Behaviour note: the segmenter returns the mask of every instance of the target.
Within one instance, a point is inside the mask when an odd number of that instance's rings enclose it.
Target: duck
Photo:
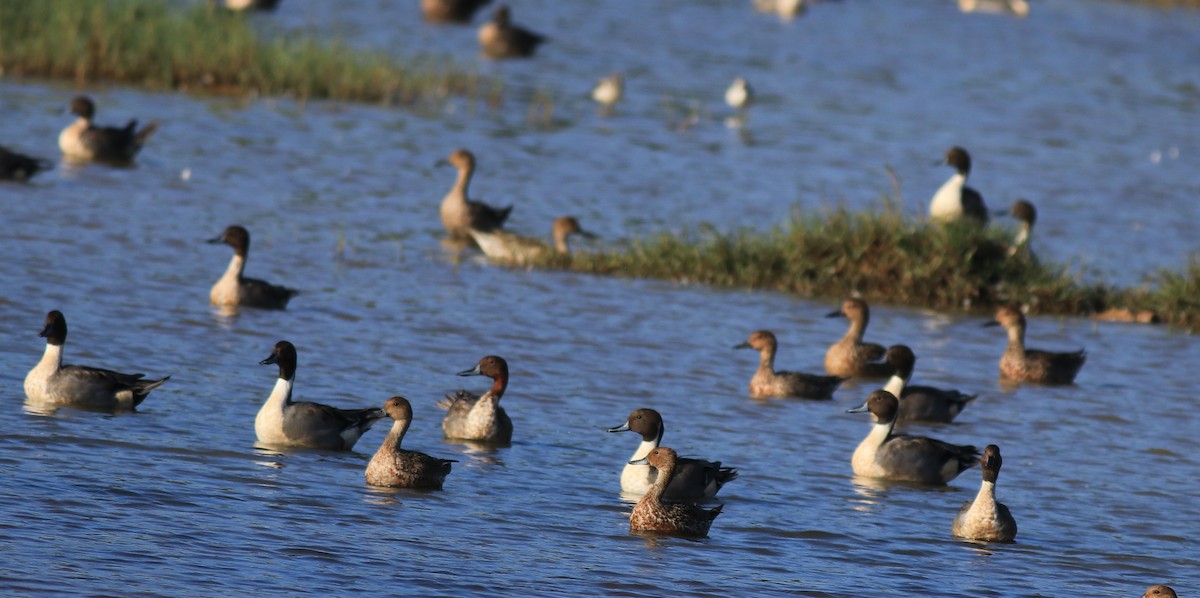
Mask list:
[[[539,45],[547,41],[544,36],[521,27],[512,23],[509,6],[501,5],[495,9],[491,20],[480,28],[478,34],[478,40],[485,57],[495,59],[530,57],[534,54]]]
[[[958,0],[958,5],[961,12],[968,13],[983,13],[1006,14],[1018,17],[1026,17],[1029,13],[1030,8],[1027,0]]]
[[[1065,385],[1072,384],[1087,358],[1085,348],[1075,352],[1051,352],[1025,348],[1026,319],[1020,311],[1010,306],[1002,306],[997,311],[993,320],[985,323],[984,326],[1003,326],[1008,333],[1008,345],[999,362],[1001,377],[1006,380],[1051,385]]]
[[[260,365],[277,364],[279,373],[275,386],[255,417],[255,430],[258,442],[262,445],[278,448],[302,448],[341,451],[350,451],[359,439],[387,414],[379,408],[343,409],[313,402],[299,402],[291,400],[297,365],[297,353],[293,344],[283,339],[276,343],[271,354],[261,361]]]
[[[620,73],[613,73],[611,75],[601,78],[593,88],[590,95],[593,100],[602,106],[602,114],[606,115],[611,114],[613,107],[623,98],[623,75]]]
[[[141,373],[129,374],[87,366],[63,364],[63,347],[66,341],[68,328],[65,317],[61,311],[53,310],[46,315],[43,328],[39,335],[47,340],[43,356],[37,365],[29,371],[24,381],[25,394],[30,401],[41,405],[70,407],[87,410],[102,411],[132,411],[144,401],[150,392],[166,383],[171,376],[150,380]]]
[[[569,254],[568,238],[572,235],[577,234],[591,239],[596,237],[593,233],[583,230],[576,218],[568,216],[556,218],[552,227],[552,237],[555,243],[551,246],[541,239],[519,235],[503,230],[497,229],[487,232],[469,229],[469,233],[484,254],[493,261],[517,265],[525,265],[543,260],[548,256]]]
[[[753,88],[744,77],[737,77],[726,90],[724,97],[726,104],[735,109],[736,113],[736,120],[744,123],[749,106],[754,102],[755,96]]]
[[[513,427],[511,420],[499,403],[508,385],[509,374],[507,362],[499,356],[489,355],[480,359],[474,368],[459,372],[459,376],[483,375],[493,379],[493,386],[482,397],[462,389],[440,401],[438,406],[448,411],[442,425],[445,437],[451,439],[466,440],[497,444],[506,444],[511,442]]]
[[[477,10],[490,3],[492,0],[421,0],[421,8],[424,19],[429,22],[436,23],[448,23],[465,24],[470,22]]]
[[[0,180],[26,182],[38,173],[53,168],[53,163],[47,160],[18,153],[10,150],[4,146],[0,146]]]
[[[630,532],[652,532],[691,537],[703,537],[707,535],[713,521],[722,512],[723,504],[709,510],[690,502],[665,502],[664,495],[671,482],[676,470],[678,458],[674,450],[667,447],[659,447],[654,449],[641,459],[630,461],[630,465],[643,465],[651,467],[660,472],[654,483],[635,505],[630,516]]]
[[[655,467],[642,463],[637,463],[660,445],[665,429],[661,415],[653,409],[641,408],[633,411],[622,425],[607,429],[610,433],[632,431],[642,436],[642,441],[628,463],[624,466],[621,477],[622,492],[632,495],[642,495],[648,492],[661,474]],[[675,471],[670,483],[661,495],[665,501],[700,501],[713,498],[725,484],[737,478],[736,468],[722,467],[721,463],[689,458],[677,458]]]
[[[513,206],[498,208],[469,199],[468,189],[476,167],[476,161],[473,153],[461,148],[453,151],[447,159],[441,162],[454,166],[458,172],[455,183],[444,198],[440,206],[440,213],[443,224],[452,240],[467,241],[471,240],[470,231],[489,232],[501,228],[511,213]]]
[[[281,0],[220,0],[220,7],[226,10],[235,12],[250,11],[271,11],[278,7]],[[209,0],[210,8],[218,6],[218,0]]]
[[[1037,218],[1037,210],[1033,203],[1024,199],[1017,199],[1007,212],[1002,212],[998,214],[1014,217],[1021,225],[1008,253],[1010,257],[1019,254],[1023,254],[1034,258],[1030,246],[1032,230]]]
[[[952,534],[957,537],[972,540],[990,542],[1013,542],[1017,534],[1017,524],[1009,510],[1004,504],[997,502],[995,495],[995,486],[1002,463],[999,446],[993,444],[986,447],[981,457],[982,481],[980,489],[974,500],[966,501],[960,509],[952,524]]]
[[[956,172],[940,187],[931,200],[930,207],[930,215],[933,220],[940,222],[948,222],[968,219],[980,225],[985,225],[988,220],[988,211],[980,193],[971,187],[965,185],[971,170],[971,157],[963,147],[955,146],[946,151],[944,163],[954,167]]]
[[[239,306],[283,310],[294,296],[298,295],[300,291],[261,280],[243,276],[250,243],[250,236],[246,228],[239,225],[230,225],[218,236],[208,240],[210,244],[226,244],[234,248],[234,254],[226,271],[210,290],[210,303],[215,306],[232,307]]]
[[[1177,594],[1171,587],[1163,585],[1155,585],[1148,588],[1144,593],[1142,598],[1178,598]]]
[[[890,377],[893,367],[881,360],[885,357],[886,350],[882,345],[862,342],[865,331],[869,323],[870,313],[867,303],[859,298],[845,299],[839,309],[826,314],[826,318],[844,317],[850,320],[850,326],[846,334],[836,343],[830,346],[825,357],[825,367],[827,374],[844,378],[879,379]]]
[[[99,126],[94,124],[93,120],[96,110],[93,102],[88,96],[78,96],[71,101],[70,108],[71,112],[78,116],[77,120],[63,129],[58,138],[59,148],[67,159],[75,161],[97,161],[124,164],[131,162],[151,135],[157,130],[158,124],[152,122],[138,131],[136,119],[130,120],[123,128]]]
[[[803,14],[807,8],[811,0],[754,0],[754,6],[756,11],[760,13],[774,14],[784,20],[790,20]]]
[[[833,393],[846,378],[836,376],[824,376],[800,372],[774,371],[774,361],[777,350],[777,340],[775,334],[768,330],[759,330],[750,334],[748,340],[733,347],[735,349],[753,349],[760,352],[760,364],[749,384],[750,396],[755,398],[778,397],[792,397],[822,400],[832,399]]]
[[[900,401],[893,394],[885,390],[875,390],[860,407],[849,409],[848,413],[870,412],[875,422],[870,432],[854,451],[851,461],[854,474],[865,477],[932,485],[945,485],[977,462],[981,453],[973,446],[952,444],[931,438],[893,433]]]
[[[945,390],[927,386],[909,385],[915,363],[916,356],[907,345],[894,345],[889,347],[884,360],[895,370],[883,389],[900,398],[899,412],[897,416],[898,422],[950,423],[977,395],[965,394],[956,390]]]
[[[383,411],[394,420],[390,431],[366,468],[365,475],[367,484],[374,486],[419,489],[441,490],[455,460],[437,458],[420,452],[402,449],[401,444],[411,424],[413,416],[410,402],[405,397],[393,396],[384,403]]]

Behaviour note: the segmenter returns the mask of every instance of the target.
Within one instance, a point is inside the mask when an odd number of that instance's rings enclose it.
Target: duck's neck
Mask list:
[[[991,504],[995,504],[995,483],[990,481],[983,481],[973,504],[978,505]]]
[[[1029,242],[1031,233],[1031,225],[1027,223],[1022,223],[1014,242],[1015,247],[1023,246]]]
[[[777,347],[769,345],[760,350],[760,358],[759,373],[774,374],[774,360],[776,355]]]
[[[411,424],[411,420],[396,420],[389,431],[382,444],[381,450],[400,451],[402,441],[408,430]]]
[[[849,328],[842,340],[849,340],[855,344],[861,344],[867,324],[867,318],[851,319]]]
[[[630,459],[630,461],[636,461],[644,458],[652,451],[659,446],[662,436],[662,431],[660,430],[659,434],[655,437],[648,440],[643,437],[643,440]]]
[[[561,254],[565,254],[570,252],[568,241],[569,233],[563,233],[556,229],[553,233],[554,246],[556,251]]]
[[[245,266],[245,256],[237,253],[235,253],[232,258],[227,269],[220,279],[222,280],[231,279],[236,280],[240,280],[243,274]]]
[[[873,446],[881,446],[891,435],[896,421],[894,420],[884,423],[876,422],[868,435],[867,439]]]
[[[1022,355],[1025,353],[1024,340],[1025,331],[1023,326],[1019,325],[1015,325],[1007,328],[1008,340],[1008,346],[1006,350],[1010,352],[1018,353]]]
[[[278,378],[274,387],[266,402],[265,406],[276,406],[281,409],[283,406],[291,403],[292,392],[294,381],[294,377],[290,379]]]
[[[493,378],[493,385],[487,394],[494,395],[496,403],[502,398],[508,383],[508,376],[507,372],[502,371]]]
[[[37,369],[47,371],[48,373],[57,371],[61,369],[63,358],[63,345],[58,345],[47,343],[43,356],[37,365]]]
[[[902,396],[903,391],[908,381],[908,377],[903,377],[898,373],[894,373],[882,389],[892,394],[898,398]]]
[[[673,475],[676,464],[673,460],[658,468],[658,472],[654,482],[647,495],[652,501],[660,501],[662,496],[670,482]]]
[[[455,196],[465,203],[468,198],[468,190],[471,179],[473,175],[473,168],[467,167],[459,168],[457,177],[452,190]]]

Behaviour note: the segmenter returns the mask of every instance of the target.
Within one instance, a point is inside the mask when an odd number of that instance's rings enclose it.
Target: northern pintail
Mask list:
[[[95,105],[87,96],[78,96],[70,104],[71,112],[78,116],[76,121],[63,129],[58,139],[60,149],[68,159],[83,161],[91,160],[118,163],[127,163],[132,161],[150,135],[157,129],[158,124],[153,122],[138,131],[136,119],[130,120],[124,128],[98,126],[94,124]]]
[[[1000,212],[999,215],[1013,216],[1021,225],[1009,251],[1010,256],[1020,253],[1033,257],[1030,246],[1032,230],[1037,218],[1037,209],[1029,200],[1020,199],[1014,202],[1008,212]]]
[[[1155,585],[1148,588],[1144,593],[1142,598],[1178,598],[1177,594],[1171,587],[1163,585]]]
[[[492,0],[421,0],[421,10],[426,21],[437,23],[453,23],[464,24],[469,23],[477,10],[485,5],[489,4]]]
[[[293,402],[292,393],[297,365],[297,351],[289,341],[278,341],[269,356],[261,361],[261,365],[278,364],[279,376],[272,391],[255,418],[255,430],[258,442],[272,447],[287,448],[306,448],[332,450],[351,450],[360,437],[387,414],[381,408],[343,409],[311,402]]]
[[[540,239],[518,235],[498,228],[488,232],[469,229],[469,233],[486,256],[495,261],[519,265],[523,265],[543,259],[554,254],[566,254],[570,252],[568,237],[575,234],[594,239],[595,235],[582,229],[577,219],[573,217],[564,216],[556,219],[552,227],[552,237],[555,244],[551,245]]]
[[[852,469],[857,476],[938,485],[944,485],[977,462],[980,454],[973,445],[955,445],[930,438],[893,433],[899,402],[893,394],[884,390],[878,390],[871,393],[862,406],[848,410],[848,413],[871,412],[874,422],[871,431],[855,450],[852,457]]]
[[[1005,306],[997,310],[994,320],[987,322],[983,326],[1002,326],[1006,329],[1008,337],[1008,345],[999,362],[999,367],[1002,378],[1015,381],[1028,382],[1052,385],[1059,384],[1072,384],[1077,374],[1087,359],[1085,349],[1074,352],[1050,352],[1025,348],[1026,319],[1020,311],[1014,308]]]
[[[509,376],[507,363],[502,357],[490,355],[482,358],[474,368],[460,372],[456,375],[463,376],[481,375],[493,378],[493,386],[480,397],[463,389],[439,402],[438,406],[448,411],[442,425],[446,438],[478,441],[488,443],[505,444],[512,441],[513,424],[499,403],[507,387]]]
[[[237,12],[248,11],[267,11],[274,10],[279,4],[281,0],[209,0],[210,7],[215,7],[219,5],[226,10]]]
[[[624,424],[608,429],[608,432],[632,431],[642,436],[642,442],[622,470],[621,481],[622,492],[633,495],[642,495],[649,491],[660,475],[657,469],[650,465],[635,462],[644,458],[660,445],[665,429],[661,416],[657,411],[647,408],[633,410]],[[721,463],[689,458],[678,458],[675,473],[664,493],[664,499],[672,501],[698,501],[712,498],[728,482],[737,478],[736,469],[729,467],[722,467]]]
[[[932,219],[944,222],[956,221],[966,218],[985,225],[988,220],[988,211],[980,194],[972,188],[965,185],[971,169],[971,158],[965,149],[956,146],[949,149],[945,156],[945,163],[954,167],[956,172],[944,183],[934,195],[930,204],[930,215]]]
[[[773,332],[766,330],[759,330],[751,334],[746,342],[736,345],[734,349],[750,348],[760,352],[760,364],[749,384],[750,397],[760,398],[769,397],[794,397],[810,399],[832,399],[832,394],[845,379],[838,376],[824,376],[800,372],[774,371],[774,361],[777,350],[777,339]]]
[[[1024,17],[1028,15],[1030,9],[1027,0],[958,0],[958,5],[961,12],[971,13],[975,12],[984,13],[1007,14],[1019,17]]]
[[[42,359],[27,375],[24,381],[24,389],[29,401],[50,406],[62,406],[102,411],[131,410],[141,404],[149,393],[169,380],[170,376],[155,380],[145,380],[142,373],[126,374],[109,370],[77,365],[63,365],[63,348],[67,335],[67,323],[61,311],[53,310],[46,315],[44,326],[39,336],[46,338],[46,346]]]
[[[538,46],[546,41],[546,37],[512,23],[510,9],[505,5],[500,5],[495,10],[491,20],[480,28],[478,34],[479,43],[485,57],[495,59],[526,57],[533,56]]]
[[[443,224],[452,239],[463,241],[470,240],[470,230],[488,232],[502,227],[512,210],[513,206],[498,208],[470,199],[467,192],[476,167],[475,157],[469,150],[457,149],[443,162],[454,166],[458,172],[454,185],[443,199],[439,209]]]
[[[643,458],[630,462],[631,465],[646,465],[659,471],[659,477],[633,508],[630,517],[630,531],[654,532],[695,537],[703,537],[707,535],[713,521],[722,512],[723,504],[711,509],[702,508],[691,502],[664,502],[666,492],[675,474],[678,459],[675,450],[665,447],[659,447],[652,450]]]
[[[745,122],[747,112],[750,106],[754,101],[755,97],[753,87],[742,77],[737,77],[726,90],[724,97],[726,104],[735,109],[736,113],[735,119],[739,122]]]
[[[828,374],[845,378],[880,379],[892,375],[892,367],[882,360],[887,352],[882,345],[862,342],[865,331],[869,323],[870,313],[867,303],[861,299],[851,298],[844,301],[839,309],[825,315],[829,318],[844,317],[850,320],[850,326],[845,335],[828,349],[825,358],[825,368]]]
[[[239,225],[230,225],[220,235],[206,242],[213,244],[225,243],[234,249],[234,254],[225,273],[212,287],[210,293],[210,301],[212,305],[231,307],[240,306],[273,309],[284,309],[292,297],[300,293],[297,290],[255,279],[243,276],[250,243],[250,236],[247,230]]]
[[[602,114],[610,114],[614,105],[622,99],[623,95],[623,75],[620,73],[615,73],[608,76],[601,78],[591,91],[591,98],[602,106]]]
[[[899,412],[897,417],[899,422],[924,422],[947,423],[952,421],[976,395],[968,395],[956,390],[945,390],[927,386],[909,385],[916,359],[915,355],[910,348],[904,345],[894,345],[888,349],[884,359],[896,370],[883,389],[900,398]]]
[[[397,396],[387,400],[382,410],[395,421],[388,434],[366,468],[365,477],[368,484],[375,486],[423,489],[442,489],[445,478],[451,472],[453,460],[437,458],[426,454],[401,448],[402,441],[411,424],[413,417],[411,405],[407,399]]]
[[[802,15],[805,11],[810,0],[754,0],[754,6],[756,11],[762,13],[774,14],[785,20],[789,20],[798,16]]]
[[[0,146],[0,180],[27,181],[39,172],[53,167],[53,163],[47,160],[21,154]]]
[[[989,542],[1013,542],[1017,533],[1017,525],[1009,510],[1004,504],[997,502],[995,495],[995,486],[1002,463],[999,447],[995,445],[987,445],[981,458],[982,480],[980,489],[974,500],[965,502],[960,509],[952,525],[952,535],[965,539]]]

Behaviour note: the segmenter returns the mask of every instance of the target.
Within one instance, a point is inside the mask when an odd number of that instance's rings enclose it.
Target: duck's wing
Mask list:
[[[918,481],[943,483],[956,476],[963,471],[978,463],[980,452],[972,445],[956,445],[928,437],[901,435],[896,435],[889,438],[877,452],[876,460],[880,465],[901,478]],[[948,471],[953,475],[946,475]]]
[[[782,371],[777,373],[778,377],[782,378],[790,396],[815,399],[832,399],[832,394],[845,379],[837,376],[818,375],[801,372]]]
[[[738,474],[735,468],[729,467],[722,467],[720,462],[713,462],[701,459],[685,458],[678,458],[674,475],[664,494],[664,500],[682,502],[703,500],[713,496],[728,482],[737,478]]]
[[[24,181],[31,178],[40,171],[52,168],[54,164],[47,160],[33,157],[13,152],[4,147],[0,147],[0,179]]]
[[[437,406],[442,409],[449,411],[448,415],[452,415],[462,413],[464,414],[469,412],[479,400],[480,396],[464,389],[460,389],[452,394],[448,394],[441,400],[437,401]]]
[[[883,360],[886,354],[886,348],[880,344],[872,343],[863,343],[859,345],[859,351],[861,355],[864,355],[866,361],[875,362]]]
[[[915,385],[917,386],[906,386],[901,397],[898,418],[904,421],[919,421],[947,423],[953,420],[965,407],[969,402],[975,399],[977,395],[969,395],[956,390],[939,389],[934,387]]]
[[[240,281],[240,303],[245,306],[275,309],[281,309],[285,308],[290,299],[300,293],[300,291],[283,286],[269,283],[263,280],[243,277]]]
[[[291,403],[285,412],[283,426],[285,435],[292,438],[325,438],[336,436],[344,438],[351,436],[356,440],[379,420],[387,416],[382,408],[342,409],[323,404],[308,402]],[[352,446],[353,440],[346,443]]]
[[[65,365],[60,370],[59,375],[60,379],[73,381],[73,383],[84,384],[94,387],[101,386],[107,386],[115,392],[123,390],[133,390],[140,380],[145,376],[141,373],[127,374],[110,370],[79,365]]]
[[[131,156],[135,152],[136,145],[135,136],[136,120],[129,123],[125,128],[93,126],[83,131],[80,135],[80,142],[87,147],[99,158],[108,159]]]
[[[981,224],[986,224],[989,218],[989,214],[981,194],[973,188],[964,186],[961,193],[961,198],[964,215],[977,221]]]
[[[468,206],[471,228],[481,231],[488,232],[502,227],[513,209],[512,205],[501,208],[499,208],[486,204],[480,201],[468,200]]]

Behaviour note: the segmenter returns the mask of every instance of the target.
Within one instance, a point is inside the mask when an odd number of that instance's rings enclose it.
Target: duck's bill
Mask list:
[[[619,426],[615,427],[607,428],[607,432],[615,432],[630,431],[631,429],[627,421]]]

